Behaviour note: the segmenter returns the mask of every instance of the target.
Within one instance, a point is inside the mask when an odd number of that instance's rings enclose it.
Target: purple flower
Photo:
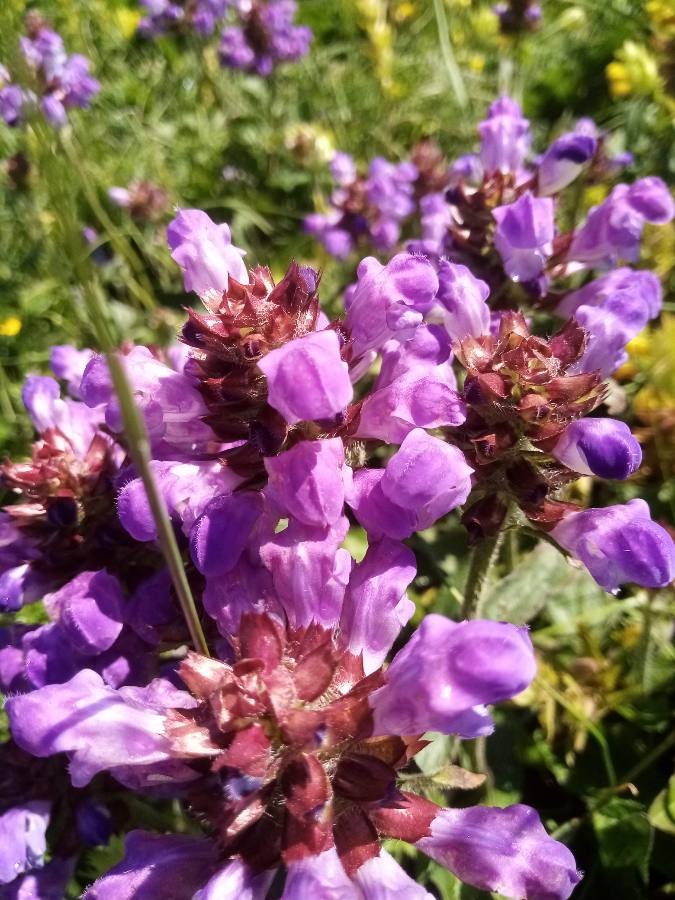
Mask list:
[[[602,379],[608,377],[627,360],[626,345],[646,326],[649,314],[647,308],[633,287],[616,291],[601,307],[587,306],[579,306],[574,315],[577,322],[583,326],[587,335],[587,342],[582,355],[567,371],[571,374],[598,371]]]
[[[460,342],[469,336],[477,338],[490,333],[490,310],[486,302],[489,292],[489,287],[485,282],[475,277],[467,267],[442,260],[438,268],[439,288],[437,299],[443,307],[444,317],[444,324],[453,342]]]
[[[386,672],[386,684],[369,697],[374,713],[374,734],[414,734],[430,730],[456,734],[471,738],[491,733],[494,726],[485,706],[511,698],[526,688],[536,675],[536,661],[527,629],[508,624],[478,620],[456,623],[436,614],[428,614],[406,645],[395,657]]]
[[[46,833],[50,817],[50,807],[48,803],[40,801],[34,801],[21,806],[15,806],[0,815],[0,885],[8,885],[18,876],[34,868],[42,866],[47,848]]]
[[[89,349],[79,350],[72,346],[66,344],[52,346],[50,353],[50,365],[56,377],[66,383],[69,394],[74,397],[79,398],[80,384],[87,364],[94,355],[93,351]]]
[[[506,272],[515,281],[531,281],[539,277],[543,271],[546,259],[552,251],[552,243],[555,231],[554,218],[554,204],[551,198],[536,198],[528,191],[512,204],[495,208],[492,213],[497,224],[495,235],[495,245],[502,258]]]
[[[235,858],[213,876],[203,888],[195,893],[193,900],[264,900],[268,895],[268,890],[276,874],[274,870],[266,870],[260,871]]]
[[[521,170],[530,145],[529,121],[523,117],[519,103],[504,95],[490,106],[488,118],[479,124],[478,128],[481,140],[480,160],[484,171],[488,174],[499,172],[506,174],[517,174]]]
[[[578,289],[567,294],[558,305],[556,311],[561,317],[572,316],[580,306],[589,306],[602,307],[616,291],[631,290],[637,304],[646,306],[648,319],[656,318],[660,313],[662,302],[662,289],[660,280],[654,273],[644,270],[635,270],[623,267],[611,271]]]
[[[675,213],[675,205],[667,187],[661,179],[651,177],[639,180],[629,187],[624,184],[617,185],[606,200],[591,209],[584,225],[576,232],[569,251],[569,259],[589,266],[607,266],[615,264],[618,258],[633,262],[639,258],[640,240],[645,223],[667,224]]]
[[[340,547],[348,530],[348,520],[343,516],[338,522],[328,528],[309,527],[293,521],[286,529],[275,535],[260,547],[260,559],[272,575],[275,591],[291,625],[297,628],[307,627],[314,621],[326,627],[333,627],[339,619],[347,584],[349,580],[352,563],[349,553]]]
[[[211,576],[224,575],[236,565],[252,530],[261,515],[263,507],[262,496],[257,492],[243,491],[235,494],[215,497],[206,507],[202,515],[197,519],[191,532],[191,556],[197,567],[204,575]]]
[[[186,900],[205,884],[217,866],[217,857],[214,844],[206,839],[183,835],[162,835],[133,830],[126,837],[124,858],[88,889],[83,896],[83,900],[142,900],[160,897],[164,900]]]
[[[581,474],[594,475],[602,478],[621,479],[627,478],[639,468],[642,460],[642,454],[640,446],[624,422],[605,418],[585,418],[573,422],[565,429],[551,452],[555,458],[573,471]]]
[[[0,89],[0,116],[8,126],[14,127],[20,124],[23,116],[24,104],[28,98],[26,92],[19,86],[15,84],[8,84]]]
[[[565,846],[547,835],[536,812],[527,806],[513,805],[502,809],[478,806],[465,809],[442,809],[431,824],[431,835],[418,841],[416,846],[455,874],[462,880],[483,890],[496,892],[511,897],[527,898],[531,900],[567,900],[581,878],[571,853]]]
[[[384,538],[369,548],[362,562],[355,566],[352,570],[341,613],[340,629],[348,649],[353,654],[363,656],[364,670],[367,675],[379,669],[400,631],[413,615],[415,606],[405,593],[416,574],[415,556],[403,544]]]
[[[167,229],[167,238],[172,258],[183,268],[185,290],[194,292],[203,297],[227,291],[230,277],[243,284],[248,283],[248,273],[243,259],[244,251],[232,245],[230,227],[224,223],[219,225],[213,222],[205,212],[196,209],[180,210]]]
[[[122,612],[124,601],[120,585],[116,578],[102,570],[97,572],[81,572],[59,590],[45,597],[45,605],[52,618],[58,621],[74,649],[82,655],[96,655],[112,647],[122,630],[123,624]]]
[[[216,439],[209,426],[201,420],[208,413],[200,393],[187,376],[176,371],[155,357],[147,347],[137,346],[121,357],[128,377],[133,387],[135,401],[145,420],[155,457],[175,459],[177,455],[191,455],[196,451],[203,451]],[[123,432],[123,422],[119,401],[115,393],[105,357],[96,355],[88,363],[83,375],[80,390],[84,403],[93,408],[104,406],[105,424],[115,433]]]
[[[463,453],[457,448],[429,435],[419,427],[408,434],[384,470],[362,469],[355,473],[353,497],[349,501],[358,520],[374,539],[384,535],[395,540],[405,539],[415,531],[424,530],[452,509],[464,503],[471,489],[471,475],[473,470],[467,465]]]
[[[184,533],[189,534],[195,522],[202,514],[209,503],[219,495],[229,495],[243,480],[228,468],[217,462],[197,462],[193,463],[152,460],[151,465],[157,486],[163,498],[169,513],[174,520],[179,521]],[[118,494],[117,503],[118,516],[122,524],[136,541],[151,541],[157,538],[156,525],[141,478],[134,478],[126,482]]]
[[[377,208],[384,219],[397,222],[412,214],[415,208],[414,195],[414,183],[418,176],[418,170],[412,163],[406,162],[395,164],[381,157],[376,157],[371,161],[365,187],[369,202]]]
[[[433,896],[413,880],[387,851],[381,849],[379,855],[368,859],[356,872],[353,879],[355,884],[360,890],[364,900],[433,900]]]
[[[353,391],[347,364],[342,361],[340,354],[340,343],[337,333],[331,329],[308,334],[287,343],[264,356],[258,364],[267,379],[269,404],[291,425],[301,421],[334,419],[343,412],[352,399]]]
[[[133,765],[140,766],[163,761],[170,757],[170,745],[164,732],[164,717],[148,703],[140,689],[123,688],[118,692],[105,685],[99,674],[84,668],[66,683],[45,686],[34,692],[10,698],[6,704],[12,735],[17,744],[34,756],[43,757],[62,752],[69,754],[71,778],[74,786],[83,787],[100,771]],[[173,705],[187,707],[194,705],[191,696],[173,689],[173,695],[168,698]]]
[[[443,367],[437,367],[437,371],[414,370],[395,379],[390,384],[377,388],[365,398],[361,408],[356,436],[364,438],[373,438],[392,443],[399,443],[415,428],[436,428],[446,426],[457,426],[465,422],[466,412],[464,402],[455,389],[454,378],[448,379]]]
[[[269,76],[277,65],[285,62],[296,61],[308,52],[312,37],[311,29],[293,24],[297,6],[294,0],[251,0],[251,2],[235,7],[237,24],[226,28],[223,33],[219,50],[221,65],[256,73],[264,77]]]
[[[420,220],[423,240],[436,248],[436,252],[440,253],[449,228],[453,221],[452,211],[443,193],[432,193],[424,196],[420,199]]]
[[[665,587],[675,578],[675,548],[668,532],[652,521],[646,501],[635,498],[626,504],[599,509],[589,509],[567,515],[551,532],[551,536],[568,552],[583,563],[597,582],[608,592],[615,592],[623,583],[634,582],[645,587]]]
[[[40,869],[33,870],[17,878],[5,887],[1,894],[3,900],[62,900],[66,895],[66,888],[73,875],[75,859],[63,859],[56,857]]]
[[[370,256],[361,262],[357,270],[358,281],[350,296],[345,323],[351,335],[351,344],[355,358],[372,349],[379,349],[388,339],[395,338],[400,341],[410,340],[432,306],[438,290],[438,278],[430,262],[422,257],[409,254],[397,254],[385,267]]]
[[[425,324],[416,329],[414,336],[403,344],[393,339],[382,346],[380,372],[375,383],[375,390],[388,385],[401,376],[412,374],[440,373],[450,387],[456,388],[456,381],[452,364],[451,342],[446,330],[439,325]]]
[[[543,195],[549,195],[558,193],[575,179],[581,171],[584,165],[592,159],[596,152],[597,142],[593,137],[575,132],[571,132],[562,136],[554,141],[547,150],[540,161],[538,167],[538,192]]]
[[[284,890],[280,900],[300,900],[313,896],[318,898],[322,895],[339,900],[358,900],[358,894],[351,880],[347,875],[335,849],[330,848],[317,855],[312,855],[291,863],[288,868],[288,873]]]
[[[349,154],[339,151],[334,154],[330,164],[330,171],[334,180],[339,186],[343,187],[352,183],[356,180],[357,175],[356,166],[353,157]]]
[[[283,512],[291,515],[307,526],[328,526],[333,524],[342,516],[346,490],[351,490],[352,471],[345,463],[343,442],[338,438],[319,441],[301,441],[289,450],[274,457],[266,457],[265,464],[269,479],[265,493]]]

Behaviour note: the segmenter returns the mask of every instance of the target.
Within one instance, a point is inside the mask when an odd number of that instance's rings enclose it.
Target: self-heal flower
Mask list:
[[[342,516],[345,497],[351,490],[351,470],[345,463],[343,442],[338,438],[319,441],[301,441],[289,450],[274,457],[266,457],[265,464],[269,479],[265,492],[282,510],[309,526],[330,526]]]
[[[406,539],[415,531],[426,529],[441,517],[465,501],[471,489],[471,469],[465,460],[464,454],[457,448],[416,428],[408,434],[384,470],[364,469],[355,473],[353,497],[349,501],[360,523],[375,538],[385,535],[396,540]]]
[[[33,801],[20,806],[13,807],[0,815],[0,894],[2,894],[2,885],[7,885],[24,872],[43,865],[47,848],[46,833],[50,817],[49,803],[41,801]]]
[[[247,269],[243,259],[244,251],[232,245],[229,225],[214,223],[206,213],[198,209],[180,210],[167,229],[167,238],[172,257],[183,269],[186,291],[192,291],[203,297],[227,291],[230,277],[241,283],[248,283]]]
[[[613,592],[626,582],[634,582],[645,587],[665,587],[675,578],[675,548],[668,532],[651,520],[649,508],[643,499],[634,499],[623,505],[612,506],[602,509],[590,509],[568,514],[551,532],[551,536],[566,550],[584,564],[595,579],[606,591]]]
[[[258,365],[267,379],[269,404],[280,413],[289,425],[304,421],[333,419],[345,410],[352,398],[353,392],[347,365],[340,357],[340,343],[337,333],[331,329],[299,337],[270,352],[259,361]]]
[[[526,897],[532,900],[562,900],[570,895],[581,878],[571,853],[565,846],[547,835],[536,812],[528,807],[519,804],[500,809],[479,806],[462,809],[442,809],[431,824],[431,836],[420,839],[415,846],[452,871],[461,879],[483,890],[494,891],[509,897]]]
[[[549,195],[556,194],[572,182],[582,170],[583,166],[591,160],[596,152],[597,142],[594,138],[588,135],[572,132],[562,136],[554,141],[547,150],[540,161],[538,167],[538,192],[543,195]]]
[[[551,198],[536,198],[528,191],[513,203],[495,208],[492,213],[497,223],[495,235],[495,245],[502,258],[506,272],[513,280],[526,282],[534,280],[542,274],[546,260],[552,250],[552,243],[555,231],[554,218],[554,204]]]
[[[641,179],[631,185],[618,184],[601,204],[592,208],[583,226],[575,233],[568,255],[569,259],[587,266],[609,266],[621,259],[631,262],[638,260],[641,235],[646,222],[661,225],[669,223],[675,214],[675,204],[665,183],[660,178],[651,177]]]
[[[602,478],[625,479],[638,469],[642,460],[642,454],[640,446],[625,423],[607,418],[583,418],[568,425],[551,451],[553,456],[573,471],[581,474],[594,475]]]
[[[430,262],[423,257],[410,254],[398,254],[384,266],[371,256],[360,262],[357,273],[358,280],[348,299],[345,325],[351,337],[351,345],[354,358],[359,357],[368,351],[380,349],[387,340],[395,338],[400,341],[409,340],[423,321],[424,316],[431,308],[438,290],[438,278]]]
[[[437,300],[443,307],[443,323],[453,341],[457,343],[470,336],[477,338],[490,332],[490,311],[486,301],[490,293],[488,285],[483,281],[475,277],[467,267],[442,260],[438,268],[439,288]]]
[[[338,619],[296,627],[266,613],[244,614],[227,663],[189,653],[179,671],[191,694],[158,680],[144,689],[105,690],[91,672],[83,672],[69,683],[9,700],[8,713],[18,742],[38,754],[67,752],[74,783],[81,786],[98,770],[107,769],[125,784],[148,786],[158,782],[183,792],[188,803],[219,839],[131,834],[124,859],[89,889],[87,900],[125,900],[140,896],[206,900],[265,900],[277,870],[286,869],[285,900],[303,900],[308,892],[360,900],[382,897],[426,897],[379,847],[381,836],[415,843],[476,885],[517,891],[514,897],[542,898],[539,859],[546,853],[556,861],[548,899],[565,900],[578,877],[571,856],[544,832],[535,813],[518,807],[527,818],[527,846],[498,823],[510,820],[504,811],[484,810],[494,820],[500,840],[489,838],[469,844],[449,828],[454,816],[423,797],[398,789],[397,774],[422,745],[417,730],[439,725],[455,733],[485,733],[490,723],[484,704],[513,696],[528,684],[535,670],[527,631],[508,624],[474,621],[457,624],[430,615],[418,633],[417,643],[399,652],[388,669],[365,674],[360,653],[347,650],[345,627],[356,637],[365,630]],[[368,597],[374,624],[381,579]],[[403,566],[393,599],[407,582],[405,560],[395,554]]]
[[[481,139],[480,160],[484,170],[488,174],[499,172],[503,174],[517,174],[521,169],[530,145],[529,121],[523,117],[519,103],[504,95],[491,105],[487,119],[480,123],[478,127]]]
[[[385,685],[372,695],[375,734],[414,733],[429,731],[451,732],[470,738],[491,733],[494,726],[484,704],[500,702],[521,692],[532,680],[536,672],[534,652],[526,629],[508,624],[474,620],[457,624],[437,614],[428,614],[386,671]]]
[[[557,314],[563,317],[573,315],[580,306],[603,307],[617,291],[630,290],[636,305],[646,309],[648,319],[656,318],[660,312],[662,304],[662,287],[658,276],[648,270],[635,270],[625,267],[619,267],[589,282],[582,287],[566,294],[556,308]]]

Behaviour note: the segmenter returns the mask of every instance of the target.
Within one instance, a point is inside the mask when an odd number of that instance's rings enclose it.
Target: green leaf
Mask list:
[[[657,795],[651,805],[648,811],[648,817],[651,824],[656,828],[671,834],[675,834],[675,774],[670,779],[666,788]]]
[[[606,868],[617,868],[636,867],[646,882],[648,876],[649,862],[653,846],[653,829],[643,805],[636,801],[627,799],[613,798],[606,804],[592,813],[592,821],[598,844],[600,861]]]
[[[559,574],[561,567],[567,570],[568,566],[561,554],[553,546],[542,542],[532,551],[504,578],[499,581],[490,588],[480,610],[480,615],[486,618],[522,624],[529,622],[542,610],[548,599],[550,590]]]

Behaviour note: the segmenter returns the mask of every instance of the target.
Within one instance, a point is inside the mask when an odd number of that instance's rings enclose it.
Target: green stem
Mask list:
[[[479,609],[492,567],[496,561],[505,532],[501,529],[495,536],[485,538],[476,545],[473,551],[464,592],[464,600],[461,613],[463,619],[470,619],[475,617]]]
[[[469,104],[469,98],[459,66],[457,62],[449,35],[449,29],[443,0],[433,0],[434,9],[442,57],[457,101],[461,109],[466,109]]]
[[[150,445],[145,424],[135,404],[131,387],[127,378],[121,358],[115,352],[107,352],[106,357],[113,384],[119,400],[130,455],[142,479],[156,528],[159,542],[184,616],[195,648],[205,656],[209,656],[209,650],[186,575],[169,516],[153,475],[151,465]]]

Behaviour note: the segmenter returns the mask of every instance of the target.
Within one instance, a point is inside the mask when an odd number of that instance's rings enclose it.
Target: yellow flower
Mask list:
[[[141,18],[141,14],[139,10],[134,10],[127,8],[121,8],[116,11],[115,16],[118,28],[124,38],[128,39],[132,37],[136,31]]]
[[[474,72],[479,73],[483,71],[485,66],[486,60],[484,55],[479,53],[471,54],[467,60],[469,69]]]
[[[0,336],[7,337],[15,337],[21,331],[22,325],[21,319],[15,316],[10,316],[0,321]]]
[[[417,11],[416,4],[407,0],[403,0],[403,2],[399,2],[394,9],[394,18],[398,23],[403,22],[415,15]]]
[[[611,93],[615,97],[621,97],[630,94],[641,96],[649,96],[658,92],[661,86],[657,62],[648,48],[628,39],[616,53],[616,59],[607,65],[606,73]]]

